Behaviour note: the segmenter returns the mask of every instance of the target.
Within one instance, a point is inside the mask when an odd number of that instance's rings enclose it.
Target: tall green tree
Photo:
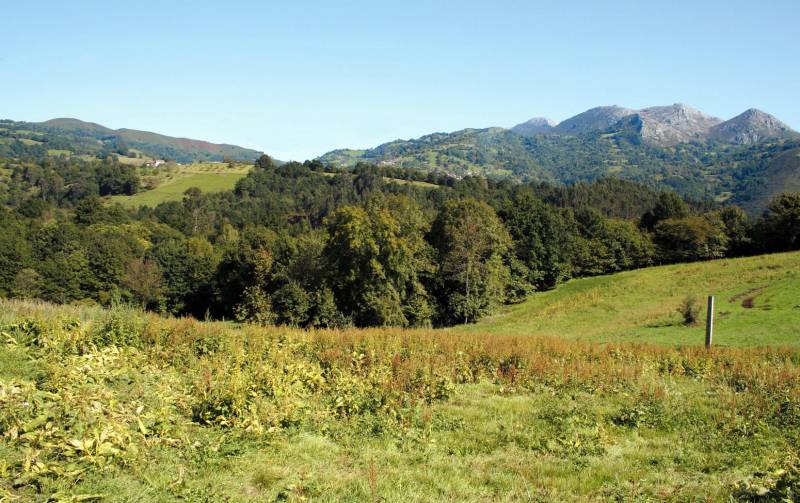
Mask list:
[[[724,256],[727,249],[728,239],[720,221],[701,216],[693,216],[679,219],[668,219],[660,222],[655,226],[654,240],[658,249],[658,257],[663,262],[682,262],[720,258]]]
[[[762,224],[765,249],[775,251],[786,251],[800,249],[800,192],[781,194],[771,201],[764,215]]]
[[[659,196],[654,208],[643,215],[641,219],[641,225],[648,230],[653,230],[658,223],[664,220],[671,219],[680,219],[688,217],[690,213],[689,208],[685,201],[677,194],[673,192],[661,192]]]
[[[441,306],[446,310],[439,315],[448,322],[473,322],[491,312],[496,306],[504,301],[506,286],[509,279],[509,271],[504,259],[512,244],[511,237],[494,211],[488,204],[469,198],[449,201],[440,210],[429,233],[430,239],[438,254],[439,269],[438,274],[438,290]]]
[[[420,274],[429,268],[425,241],[421,239],[425,229],[419,228],[421,220],[408,215],[419,210],[410,206],[405,209],[406,215],[396,217],[386,204],[372,204],[366,208],[350,206],[336,211],[327,221],[328,241],[324,251],[325,260],[329,266],[330,280],[340,310],[358,325],[423,325],[429,321],[431,313],[427,299],[428,295],[420,279]]]
[[[538,289],[548,289],[571,276],[574,239],[573,232],[566,223],[558,210],[544,203],[528,191],[517,191],[502,207],[500,214],[512,238],[516,254],[527,268],[528,274],[526,280]]]

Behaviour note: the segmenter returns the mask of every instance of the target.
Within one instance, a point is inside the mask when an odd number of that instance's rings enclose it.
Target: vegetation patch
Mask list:
[[[800,432],[800,353],[787,348],[673,348],[639,344],[596,344],[549,338],[457,334],[439,331],[385,329],[305,331],[159,317],[127,308],[102,309],[4,301],[0,305],[0,496],[9,501],[323,501],[390,501],[455,499],[469,501],[533,499],[571,501],[590,499],[726,500],[792,499],[797,493],[796,447]]]

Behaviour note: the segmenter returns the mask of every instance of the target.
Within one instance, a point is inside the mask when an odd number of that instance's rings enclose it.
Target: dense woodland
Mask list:
[[[196,189],[187,190],[182,201],[132,211],[106,202],[102,196],[135,193],[139,182],[136,170],[109,157],[101,162],[57,158],[0,163],[6,175],[0,189],[0,296],[40,299],[62,303],[134,303],[162,313],[308,327],[373,326],[441,326],[478,320],[502,304],[518,302],[537,291],[549,289],[568,279],[667,263],[693,261],[800,248],[800,193],[784,194],[774,199],[763,216],[752,218],[735,206],[717,207],[711,203],[687,202],[673,192],[659,192],[631,182],[608,178],[566,186],[494,180],[476,177],[459,179],[403,169],[362,164],[346,171],[315,161],[277,165],[263,155],[234,191],[207,195]]]

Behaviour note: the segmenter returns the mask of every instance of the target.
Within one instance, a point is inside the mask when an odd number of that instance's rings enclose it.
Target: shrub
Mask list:
[[[800,468],[795,464],[791,464],[786,468],[769,473],[758,473],[751,479],[745,480],[736,484],[732,497],[733,501],[754,502],[788,502],[800,500]]]
[[[701,307],[695,295],[687,295],[684,299],[678,309],[678,311],[681,315],[683,319],[683,325],[690,326],[696,325],[699,321],[702,313],[701,311]]]

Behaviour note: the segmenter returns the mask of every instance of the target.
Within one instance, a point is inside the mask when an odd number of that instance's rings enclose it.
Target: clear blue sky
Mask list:
[[[796,129],[800,128],[800,1],[492,1],[327,1],[172,1],[54,1],[2,2],[3,42],[0,46],[0,117],[33,122],[66,115],[117,127],[127,127],[259,148],[281,159],[305,159],[339,147],[370,147],[389,140],[463,128],[513,125],[536,115],[561,120],[593,106],[611,104],[637,107],[682,102],[726,119],[752,106],[771,112]]]

